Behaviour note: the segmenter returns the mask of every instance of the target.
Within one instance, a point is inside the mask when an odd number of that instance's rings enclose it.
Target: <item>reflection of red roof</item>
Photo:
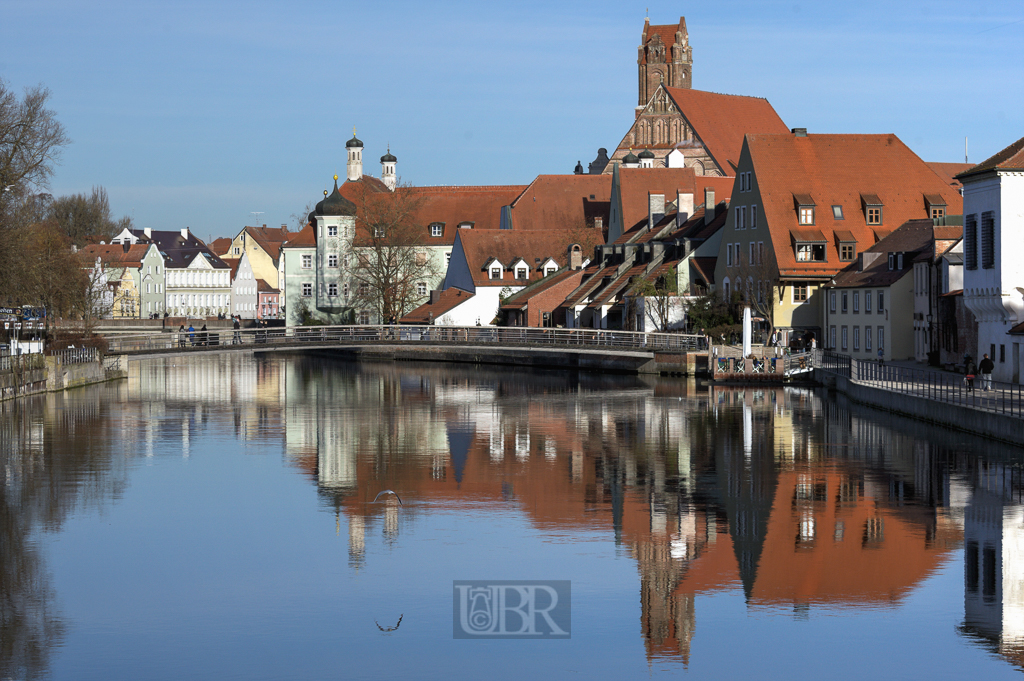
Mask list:
[[[766,99],[754,97],[714,93],[697,90],[666,87],[666,91],[675,103],[678,109],[689,123],[709,154],[726,175],[733,175],[740,156],[744,135],[751,134],[784,134],[790,131]]]
[[[408,313],[399,320],[400,323],[409,324],[427,324],[438,319],[451,310],[472,298],[475,294],[452,287],[439,292],[432,292],[431,296],[437,296],[435,301],[426,303]]]

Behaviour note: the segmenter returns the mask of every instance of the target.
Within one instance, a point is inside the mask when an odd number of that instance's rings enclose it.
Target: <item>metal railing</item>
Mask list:
[[[817,350],[812,352],[813,364],[815,368],[846,377],[855,382],[899,393],[922,397],[944,403],[963,406],[1020,417],[1024,416],[1024,385],[994,381],[984,386],[981,374],[976,374],[973,379],[949,372],[879,363],[875,361],[861,360],[829,351]]]
[[[95,362],[99,360],[100,356],[98,350],[94,347],[84,347],[82,348],[69,348],[55,351],[50,353],[51,356],[56,358],[59,364],[68,365]]]
[[[776,374],[778,370],[778,364],[782,362],[782,373],[786,375],[809,369],[811,365],[811,357],[808,352],[792,354],[788,352],[780,356],[774,356],[768,353],[761,355],[755,354],[751,357],[744,358],[736,355],[728,356],[714,355],[711,360],[712,370],[714,374],[730,375],[747,373],[746,366],[750,364],[752,374]]]
[[[43,355],[36,353],[31,354],[7,355],[0,358],[0,372],[6,373],[14,371],[23,371],[44,368],[45,362]]]
[[[586,348],[615,348],[649,351],[695,351],[703,348],[703,336],[693,334],[648,333],[610,330],[510,327],[475,327],[365,325],[361,326],[331,326],[285,327],[235,330],[216,330],[107,337],[110,354],[201,350],[212,347],[232,346],[299,345],[306,343],[328,343],[351,342],[357,343],[474,344],[581,347]]]

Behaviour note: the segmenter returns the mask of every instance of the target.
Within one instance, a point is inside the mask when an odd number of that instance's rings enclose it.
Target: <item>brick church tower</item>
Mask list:
[[[651,26],[646,17],[641,42],[638,51],[639,90],[638,107],[645,107],[661,82],[667,86],[677,88],[691,88],[692,67],[692,48],[689,44],[685,18],[681,17],[677,26],[673,25],[665,25]]]

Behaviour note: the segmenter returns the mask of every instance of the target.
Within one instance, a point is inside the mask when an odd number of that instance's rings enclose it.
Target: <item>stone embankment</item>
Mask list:
[[[120,369],[120,362],[104,364],[104,360],[91,348],[63,351],[51,356],[36,354],[0,358],[0,401],[45,392],[52,392],[126,377],[126,372]]]

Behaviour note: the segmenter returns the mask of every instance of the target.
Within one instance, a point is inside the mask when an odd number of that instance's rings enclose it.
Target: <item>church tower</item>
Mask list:
[[[685,18],[681,17],[677,25],[665,25],[651,26],[646,17],[638,54],[639,90],[638,107],[644,107],[649,101],[660,83],[675,88],[691,88],[692,68],[692,48],[689,44]]]

